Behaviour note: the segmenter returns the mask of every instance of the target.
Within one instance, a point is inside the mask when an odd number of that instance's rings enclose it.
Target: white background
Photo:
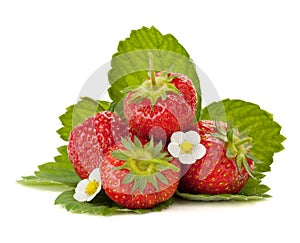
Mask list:
[[[299,242],[299,179],[299,107],[299,88],[295,87],[300,80],[300,8],[296,1],[285,0],[281,1],[231,1],[123,1],[12,1],[0,1],[0,81],[1,117],[0,121],[1,135],[0,139],[1,165],[1,242],[18,242],[102,242],[110,240],[122,242],[171,242],[260,242],[276,240],[290,242]],[[270,186],[272,198],[265,201],[245,203],[204,203],[186,202],[178,203],[163,212],[143,215],[127,215],[106,217],[72,214],[52,204],[59,192],[28,188],[15,183],[22,175],[29,175],[42,163],[51,161],[61,143],[55,131],[61,126],[57,116],[63,113],[65,108],[75,102],[82,85],[97,68],[108,61],[116,49],[119,40],[129,37],[130,30],[155,25],[163,34],[172,33],[187,50],[197,65],[206,73],[217,89],[221,98],[238,98],[259,104],[262,108],[274,114],[275,120],[282,125],[282,132],[288,139],[283,143],[287,150],[275,155],[271,171],[263,182]]]

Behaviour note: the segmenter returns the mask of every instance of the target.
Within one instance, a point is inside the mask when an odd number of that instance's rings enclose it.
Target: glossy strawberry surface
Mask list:
[[[175,86],[179,91],[183,97],[191,107],[194,113],[196,113],[197,105],[198,100],[196,91],[192,82],[188,77],[182,74],[176,73],[170,73],[169,72],[168,77],[176,77],[170,82],[175,85]]]
[[[146,98],[139,102],[135,102],[130,101],[132,93],[126,97],[124,104],[124,114],[128,122],[130,129],[131,133],[141,138],[148,138],[152,136],[157,140],[161,140],[165,141],[170,138],[171,134],[177,131],[184,131],[189,129],[191,125],[194,118],[194,113],[189,104],[185,100],[184,98],[177,94],[171,93],[167,94],[167,98],[163,101],[160,97],[154,106],[152,106],[151,101]]]

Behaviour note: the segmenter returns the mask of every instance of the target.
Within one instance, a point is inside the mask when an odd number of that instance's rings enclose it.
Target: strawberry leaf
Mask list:
[[[177,197],[178,196],[185,199],[195,201],[208,201],[206,202],[213,201],[242,201],[259,200],[264,199],[269,197],[270,196],[266,194],[252,195],[249,196],[241,194],[220,194],[214,195],[204,194],[200,194],[196,195],[187,193],[182,193],[178,191],[176,193]]]
[[[151,212],[155,212],[160,211],[167,208],[174,203],[174,199],[172,198],[150,209],[137,209],[133,210],[131,209],[127,209],[117,204],[107,197],[105,193],[102,190],[91,202],[80,202],[76,201],[73,197],[74,193],[74,190],[70,190],[64,192],[59,195],[55,201],[55,205],[60,205],[66,208],[66,210],[75,213],[82,213],[96,215],[103,215],[105,216],[126,213],[134,213],[141,214]]]
[[[38,166],[39,170],[34,172],[35,176],[27,176],[21,178],[23,179],[18,181],[18,182],[25,185],[37,186],[64,185],[75,187],[80,180],[79,176],[76,173],[68,157],[67,150],[67,146],[62,146],[58,148],[60,154],[54,158],[54,162],[49,162]]]
[[[51,181],[47,179],[40,178],[36,176],[22,176],[22,179],[17,181],[18,183],[29,186],[59,186],[62,184],[60,183],[55,181]]]
[[[198,97],[197,118],[199,117],[201,109],[201,96],[199,80],[194,65],[189,55],[182,45],[177,40],[173,35],[169,34],[163,35],[154,27],[149,28],[144,27],[140,29],[132,31],[129,38],[123,41],[120,41],[118,47],[118,52],[114,54],[110,64],[112,68],[109,72],[108,76],[111,86],[108,91],[112,101],[112,108],[120,114],[122,114],[122,100],[126,94],[123,91],[128,89],[128,87],[133,87],[138,85],[148,78],[149,64],[149,54],[151,52],[155,71],[170,71],[183,74],[190,78],[196,88]]]
[[[255,195],[266,195],[265,193],[269,191],[270,189],[268,186],[261,184],[262,179],[266,176],[262,173],[258,172],[254,172],[254,174],[255,178],[249,178],[249,179],[246,184],[239,193],[240,194],[248,196]]]

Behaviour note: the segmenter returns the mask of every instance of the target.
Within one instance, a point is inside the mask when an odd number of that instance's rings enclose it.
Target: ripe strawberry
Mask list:
[[[236,129],[227,129],[227,124],[223,123],[219,123],[212,121],[200,121],[198,123],[199,133],[201,137],[201,143],[206,147],[207,151],[204,157],[196,161],[196,163],[191,166],[181,179],[179,187],[179,191],[195,194],[221,194],[225,193],[232,194],[238,193],[244,186],[249,178],[249,176],[253,176],[251,172],[254,166],[254,162],[259,162],[255,157],[250,154],[249,150],[251,146],[251,139],[244,134],[239,134]]]
[[[151,208],[158,204],[167,200],[172,197],[176,190],[180,179],[180,164],[176,159],[169,157],[167,152],[162,152],[162,143],[160,142],[155,145],[152,139],[147,144],[143,145],[136,136],[133,143],[131,140],[122,139],[122,145],[112,147],[114,148],[106,154],[105,159],[100,166],[102,185],[105,192],[113,201],[127,208],[134,209],[140,209]]]
[[[104,111],[96,114],[74,128],[71,132],[69,137],[68,152],[69,159],[70,159],[77,174],[83,179],[88,177],[90,172],[97,167],[99,167],[100,163],[103,159],[105,154],[116,142],[120,141],[120,138],[127,135],[126,131],[128,127],[122,122],[120,117],[112,112],[108,111]]]
[[[184,131],[190,129],[193,120],[195,116],[197,100],[196,92],[191,81],[187,79],[184,75],[176,74],[158,73],[156,76],[153,71],[150,79],[144,81],[141,85],[136,88],[130,88],[125,90],[125,92],[130,91],[124,101],[124,114],[128,122],[132,134],[137,136],[141,139],[148,139],[152,136],[157,140],[161,140],[165,141],[169,139],[172,133],[179,131]]]

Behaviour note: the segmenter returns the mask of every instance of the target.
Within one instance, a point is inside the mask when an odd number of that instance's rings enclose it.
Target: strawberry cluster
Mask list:
[[[77,185],[75,199],[82,201],[86,198],[93,200],[93,194],[103,188],[107,196],[120,205],[132,209],[151,208],[173,196],[176,191],[197,194],[234,194],[240,191],[248,180],[257,161],[250,153],[251,145],[251,138],[224,123],[216,121],[196,121],[197,93],[191,80],[183,74],[152,71],[149,78],[136,87],[129,87],[122,91],[127,93],[123,103],[123,114],[117,114],[111,111],[102,111],[91,117],[73,129],[69,137],[68,152],[69,157],[77,174],[85,181]],[[99,175],[98,180],[95,175]]]

